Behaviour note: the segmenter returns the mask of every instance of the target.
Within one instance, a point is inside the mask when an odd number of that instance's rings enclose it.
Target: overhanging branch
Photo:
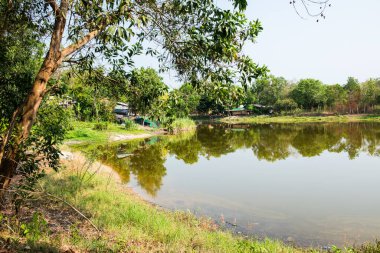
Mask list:
[[[46,3],[50,5],[53,10],[55,14],[55,15],[59,15],[60,13],[61,12],[59,7],[55,0],[45,0]]]
[[[62,58],[64,58],[70,55],[76,51],[80,49],[84,46],[99,34],[101,30],[99,29],[91,32],[86,35],[81,39],[78,42],[74,43],[62,50]]]

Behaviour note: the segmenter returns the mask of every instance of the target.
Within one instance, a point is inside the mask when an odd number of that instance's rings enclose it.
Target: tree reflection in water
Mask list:
[[[158,137],[156,141],[136,141],[115,145],[110,144],[86,148],[87,152],[106,164],[112,167],[118,172],[125,182],[129,182],[131,174],[135,176],[139,185],[154,197],[162,184],[163,178],[166,174],[165,162],[168,155],[171,155],[187,164],[196,164],[200,156],[209,159],[213,157],[217,158],[240,149],[251,149],[257,159],[273,162],[286,159],[291,156],[314,157],[325,151],[337,153],[346,152],[350,159],[355,159],[361,152],[375,157],[380,155],[380,123],[334,123],[320,124],[278,124],[233,126],[223,125],[200,125],[195,132],[174,136]]]

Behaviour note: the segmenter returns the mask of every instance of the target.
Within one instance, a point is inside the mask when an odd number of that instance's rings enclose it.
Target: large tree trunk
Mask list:
[[[28,137],[32,126],[36,118],[38,109],[46,91],[46,85],[52,74],[57,68],[57,63],[49,52],[33,84],[33,87],[25,102],[21,107],[21,115],[18,120],[15,128],[17,131],[11,147],[5,147],[1,156],[3,156],[0,163],[0,189],[5,189],[9,184],[14,174],[17,167],[17,153],[19,152],[19,148]],[[8,149],[5,155],[6,148]]]
[[[48,53],[46,54],[45,59],[36,77],[31,90],[28,95],[26,100],[20,107],[20,116],[16,124],[15,128],[17,131],[14,138],[13,143],[9,148],[5,146],[0,155],[2,156],[0,162],[0,197],[10,183],[18,165],[17,161],[17,155],[19,151],[19,148],[28,137],[32,126],[36,118],[38,109],[46,92],[46,86],[51,76],[62,62],[61,42],[66,22],[66,15],[68,7],[68,0],[62,0],[61,5],[59,10],[55,4],[54,6],[56,15],[54,29],[52,34]],[[13,127],[8,134],[12,135]]]

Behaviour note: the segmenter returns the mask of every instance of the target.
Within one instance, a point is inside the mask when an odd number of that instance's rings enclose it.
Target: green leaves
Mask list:
[[[42,214],[36,212],[35,214],[34,212],[32,219],[29,223],[23,224],[20,225],[20,229],[22,234],[22,236],[26,237],[28,241],[29,242],[33,244],[37,243],[42,237],[47,235],[48,229],[47,225],[48,225],[47,221],[43,218]]]
[[[157,73],[154,69],[150,68],[140,68],[132,71],[129,81],[130,83],[129,85],[127,99],[130,107],[133,111],[142,115],[148,114],[157,100],[167,92],[168,88],[163,82],[161,77]]]
[[[240,9],[240,10],[244,10],[246,9],[248,4],[247,1],[248,0],[233,0],[234,4],[234,7]]]
[[[301,106],[306,109],[311,109],[320,105],[324,105],[325,91],[322,82],[318,80],[312,79],[302,79],[298,84],[293,91],[292,90],[291,96],[297,104]]]
[[[181,79],[193,82],[201,80],[220,81],[232,83],[238,82],[245,86],[257,77],[266,73],[267,69],[259,66],[242,54],[242,49],[247,41],[254,41],[262,30],[261,24],[258,20],[249,21],[244,13],[248,0],[235,0],[231,1],[233,8],[229,9],[220,9],[214,0],[174,0],[152,1],[110,0],[94,0],[90,2],[86,0],[74,0],[68,2],[70,6],[66,18],[65,44],[76,43],[94,31],[99,31],[98,35],[86,44],[78,48],[68,61],[72,63],[80,64],[82,69],[90,69],[97,65],[108,65],[111,69],[124,70],[133,66],[133,56],[143,53],[143,40],[147,40],[159,46],[153,51],[148,48],[145,53],[158,58],[162,70],[175,69]],[[49,33],[54,25],[54,13],[49,5],[46,6],[42,0],[38,0],[35,5],[33,0],[28,0],[24,11],[35,9],[29,18],[40,35]]]
[[[177,1],[165,1],[165,4],[157,5],[148,10],[146,16],[153,16],[147,30],[149,31],[147,39],[155,42],[162,47],[163,51],[158,58],[162,70],[171,69],[176,69],[179,75],[183,80],[195,83],[201,80],[230,83],[238,83],[244,86],[253,81],[257,77],[266,73],[268,69],[259,66],[241,52],[247,41],[254,41],[263,28],[258,20],[250,22],[243,12],[246,6],[247,1],[234,1],[235,10],[227,10],[219,8],[214,1],[188,0]],[[166,13],[165,17],[161,17],[158,13]]]

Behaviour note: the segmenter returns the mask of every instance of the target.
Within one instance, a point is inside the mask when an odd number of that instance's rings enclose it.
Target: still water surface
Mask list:
[[[292,241],[301,246],[313,246],[358,244],[380,237],[380,124],[372,123],[301,124],[245,125],[231,127],[224,125],[200,125],[196,132],[179,136],[157,137],[143,141],[134,141],[117,145],[104,145],[93,148],[87,147],[103,162],[113,167],[132,188],[148,200],[170,209],[189,210],[199,215],[206,215],[212,217],[223,225],[236,231],[260,237],[268,236],[286,241]]]

